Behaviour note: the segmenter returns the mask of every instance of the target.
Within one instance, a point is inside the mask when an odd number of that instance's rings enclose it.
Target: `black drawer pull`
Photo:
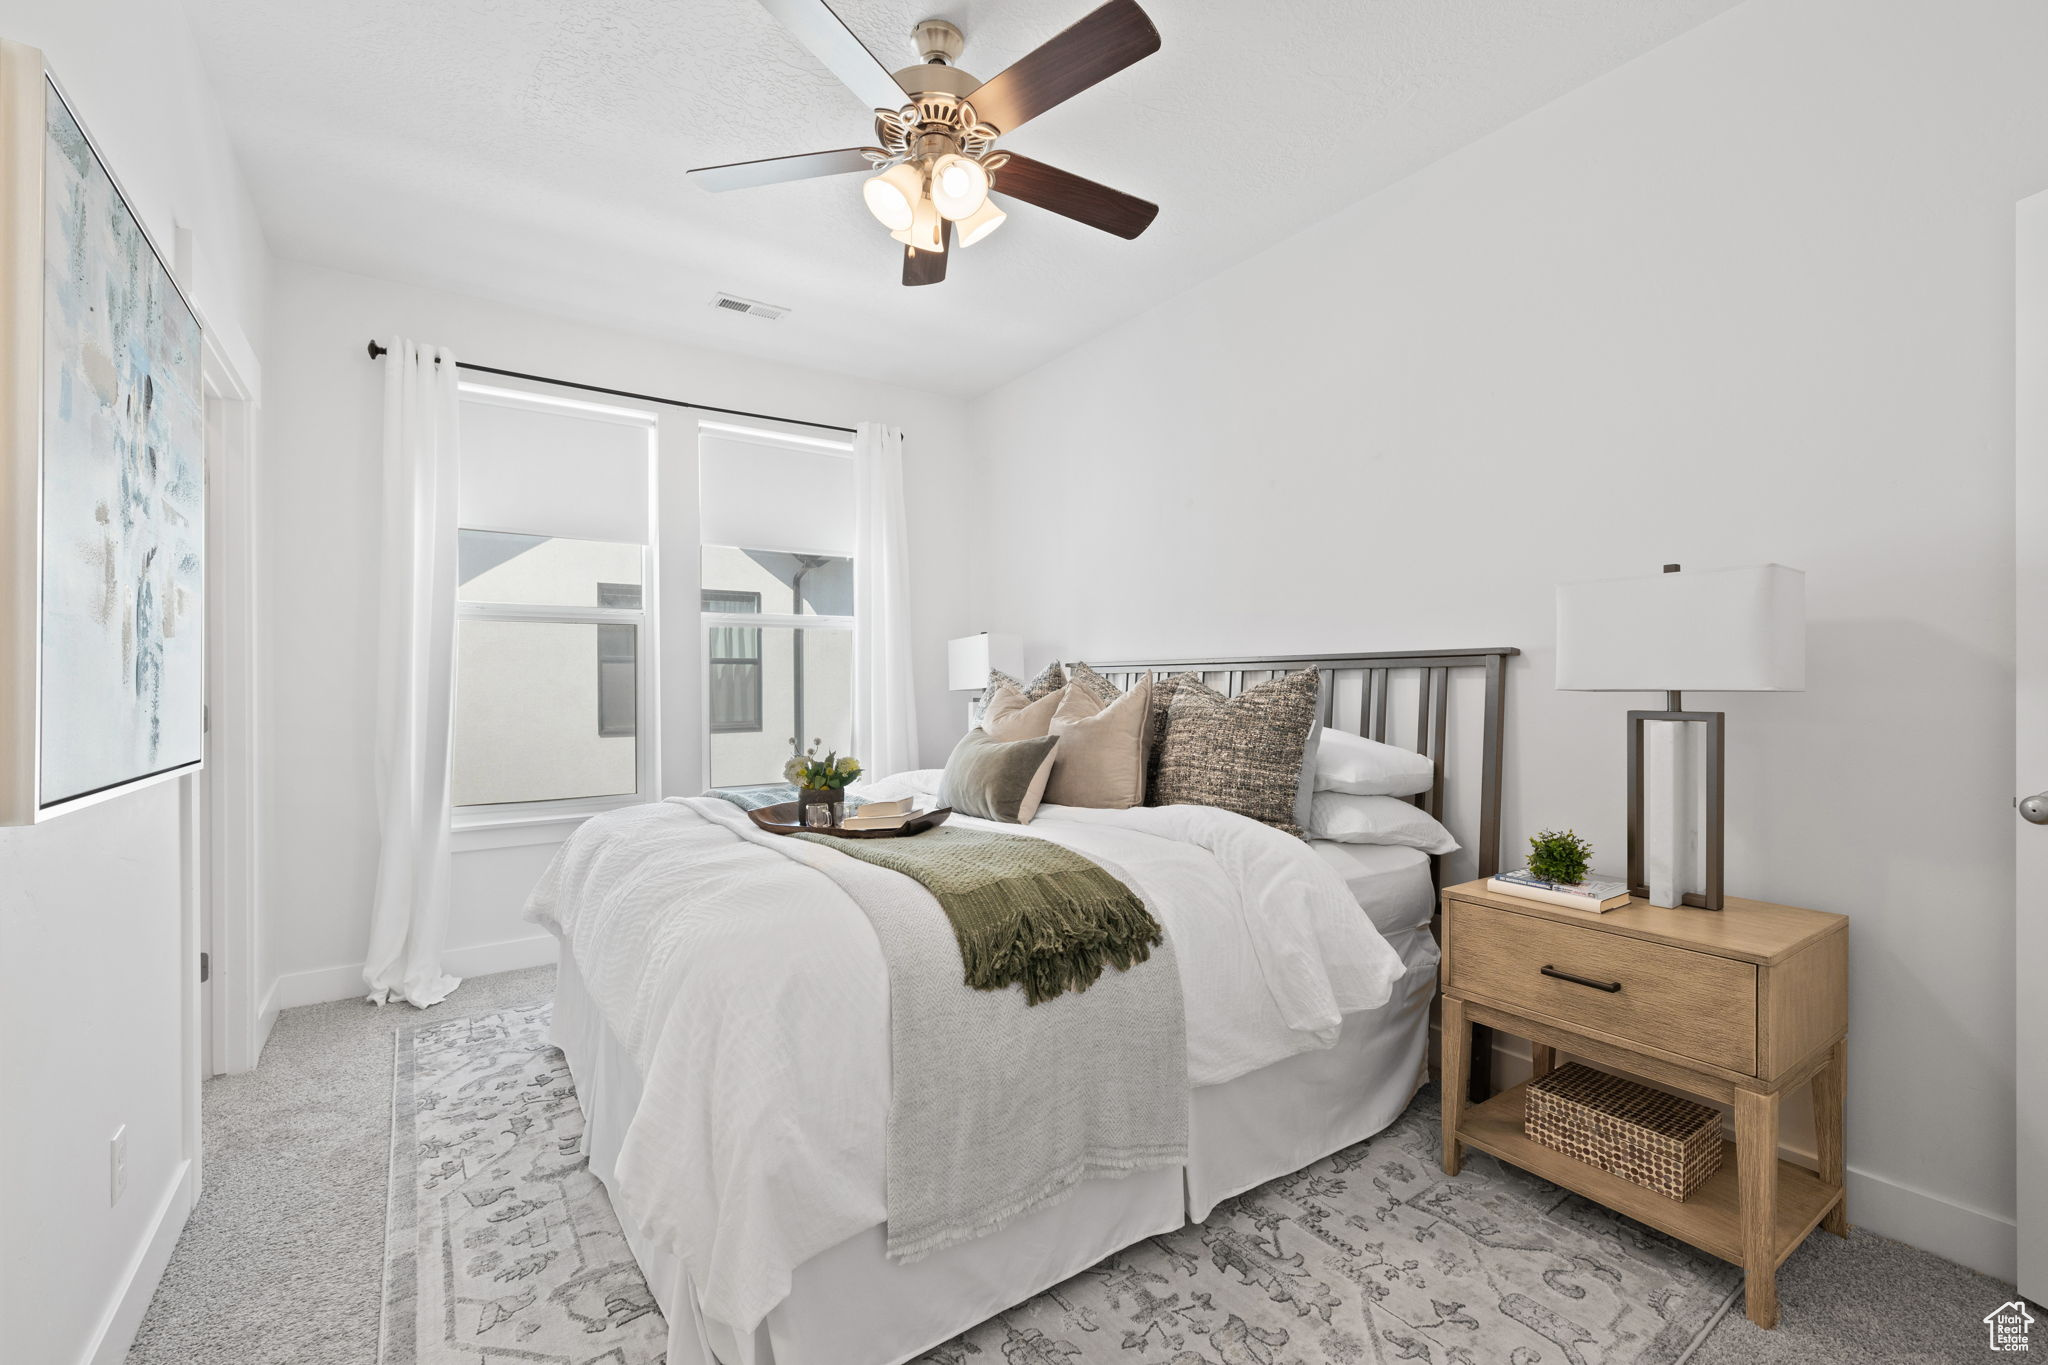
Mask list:
[[[1615,981],[1607,982],[1595,980],[1561,971],[1550,965],[1541,966],[1541,974],[1550,977],[1571,982],[1609,993],[1621,992],[1622,983]]]

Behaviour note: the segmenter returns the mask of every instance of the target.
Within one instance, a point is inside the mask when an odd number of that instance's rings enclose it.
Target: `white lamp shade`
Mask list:
[[[1557,687],[1562,690],[1619,691],[1797,691],[1805,689],[1804,572],[1774,563],[1761,566],[1674,573],[1563,585],[1557,589]]]
[[[952,691],[979,691],[985,687],[992,669],[1016,676],[1022,668],[1021,643],[1016,636],[983,633],[948,641],[948,689]]]
[[[915,207],[923,193],[923,177],[919,168],[909,163],[901,163],[863,183],[864,199],[870,211],[883,226],[893,231],[908,230],[913,223]]]
[[[917,201],[912,222],[906,230],[890,232],[892,237],[915,250],[933,253],[945,251],[944,221],[938,213],[928,196]]]
[[[933,164],[931,178],[931,197],[938,212],[949,220],[963,219],[976,212],[986,202],[989,186],[988,173],[979,162],[956,153],[949,153],[938,158]]]
[[[978,210],[968,217],[956,223],[956,239],[962,247],[971,246],[987,237],[1006,220],[1007,215],[995,206],[993,201],[985,201]]]

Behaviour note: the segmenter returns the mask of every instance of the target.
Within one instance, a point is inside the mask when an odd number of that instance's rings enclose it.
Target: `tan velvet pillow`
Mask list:
[[[993,739],[1004,742],[1046,736],[1065,690],[1059,689],[1035,699],[1007,684],[999,684],[983,712],[981,726]]]
[[[1150,675],[1143,675],[1131,690],[1106,703],[1096,691],[1069,684],[1050,723],[1050,733],[1058,739],[1058,760],[1045,793],[1045,801],[1055,805],[1115,809],[1143,805],[1146,770],[1146,741],[1152,706]]]

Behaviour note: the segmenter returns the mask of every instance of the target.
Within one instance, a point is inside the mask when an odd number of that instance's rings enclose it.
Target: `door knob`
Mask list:
[[[2048,792],[2042,792],[2020,800],[2018,804],[2019,811],[2023,818],[2034,824],[2048,824]]]

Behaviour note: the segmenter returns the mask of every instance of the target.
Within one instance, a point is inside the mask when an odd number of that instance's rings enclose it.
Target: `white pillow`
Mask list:
[[[1346,843],[1409,846],[1435,855],[1454,852],[1460,847],[1444,825],[1416,806],[1392,796],[1319,791],[1314,795],[1308,829],[1310,837]]]
[[[1432,760],[1421,754],[1335,729],[1324,728],[1315,758],[1315,790],[1365,795],[1407,796],[1419,794],[1430,789],[1435,777]]]

